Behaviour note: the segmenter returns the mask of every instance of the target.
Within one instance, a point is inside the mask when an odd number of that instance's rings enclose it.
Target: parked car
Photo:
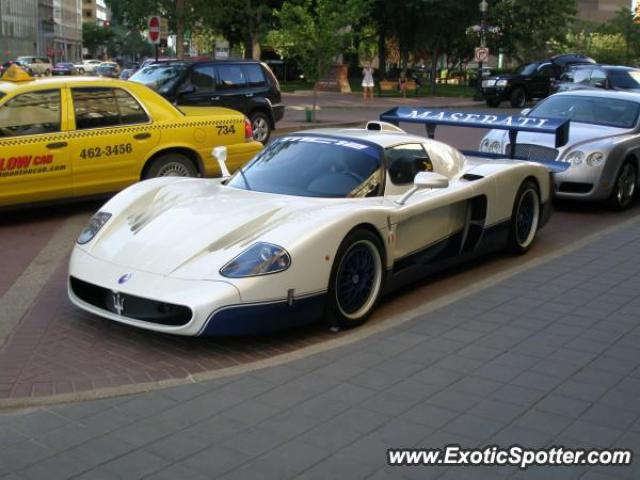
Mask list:
[[[450,145],[407,133],[386,122],[371,122],[363,129],[320,129],[292,134],[277,139],[234,175],[225,179],[153,179],[121,192],[99,210],[79,236],[69,263],[68,296],[77,307],[112,321],[159,332],[181,335],[251,335],[310,323],[323,319],[330,325],[352,328],[365,322],[384,293],[453,264],[494,251],[527,252],[550,211],[550,178],[546,167],[528,162],[496,161],[467,157]]]
[[[640,92],[640,69],[624,66],[598,65],[576,65],[570,67],[560,78],[558,82],[553,86],[553,91],[566,91],[592,89],[599,89]]]
[[[9,61],[0,65],[0,75],[2,75],[7,69],[13,65],[16,65],[22,69],[27,73],[32,76],[34,74],[33,73],[29,67],[18,63],[13,61]]]
[[[93,74],[97,68],[103,61],[92,59],[86,59],[81,63],[75,65],[78,74],[82,75],[86,73]]]
[[[517,157],[534,160],[542,158],[565,163],[568,167],[565,171],[554,174],[555,196],[560,199],[608,202],[613,208],[621,210],[630,207],[639,186],[640,158],[640,94],[594,88],[590,90],[577,90],[557,93],[542,101],[532,109],[523,111],[527,118],[561,118],[570,120],[568,143],[558,148],[552,136],[523,131],[518,134],[515,152]],[[482,151],[501,154],[510,150],[509,136],[500,130],[491,130],[483,139],[480,145]]]
[[[77,73],[75,65],[72,63],[61,62],[56,64],[51,71],[52,75],[76,75]]]
[[[20,56],[14,62],[27,67],[28,67],[30,74],[35,75],[43,75],[47,76],[51,74],[53,67],[51,61],[48,57]]]
[[[255,139],[263,143],[267,142],[276,124],[284,116],[284,106],[281,102],[281,95],[278,81],[266,64],[251,60],[219,60],[215,61],[175,61],[156,63],[143,67],[129,79],[147,85],[177,105],[210,106],[220,106],[235,109],[245,114],[251,121]]]
[[[579,64],[596,64],[595,60],[583,55],[575,54],[564,54],[552,57],[548,59],[522,65],[512,74],[501,74],[483,79],[481,84],[482,95],[489,107],[498,107],[501,101],[509,101],[513,108],[522,108],[528,100],[547,97],[551,92],[551,85],[570,65]]]
[[[182,107],[180,111],[161,96],[142,85],[108,78],[77,77],[53,77],[45,79],[34,79],[15,66],[4,74],[0,83],[0,208],[51,201],[74,199],[116,192],[140,180],[165,176],[220,176],[220,165],[211,156],[212,149],[225,145],[228,151],[228,168],[234,170],[243,165],[262,149],[262,144],[253,140],[248,120],[240,113],[220,108]]]
[[[120,73],[120,68],[118,64],[114,62],[103,62],[99,64],[95,71],[96,75],[103,77],[118,78]]]

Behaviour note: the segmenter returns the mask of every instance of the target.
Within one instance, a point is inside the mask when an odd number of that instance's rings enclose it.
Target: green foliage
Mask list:
[[[106,49],[113,36],[113,31],[109,28],[102,27],[92,23],[83,23],[82,28],[82,36],[83,46],[89,51],[90,55],[95,56],[102,50]]]
[[[576,11],[576,0],[498,0],[490,3],[487,22],[500,28],[502,35],[489,44],[495,51],[498,47],[506,54],[523,62],[538,59],[550,53],[549,46],[555,41],[562,41],[568,32]]]
[[[365,5],[365,0],[301,0],[285,2],[276,14],[281,28],[270,33],[268,41],[284,54],[297,58],[306,77],[310,80],[315,82],[327,74],[335,61],[336,57],[346,49],[353,34],[350,26],[356,22],[362,16]]]

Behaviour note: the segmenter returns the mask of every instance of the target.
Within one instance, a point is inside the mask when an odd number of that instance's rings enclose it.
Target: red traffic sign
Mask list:
[[[154,44],[159,44],[161,37],[160,32],[161,18],[158,16],[151,16],[148,21],[148,31],[149,41]]]
[[[479,47],[475,49],[475,54],[474,58],[476,62],[487,62],[489,58],[489,49],[486,47]]]

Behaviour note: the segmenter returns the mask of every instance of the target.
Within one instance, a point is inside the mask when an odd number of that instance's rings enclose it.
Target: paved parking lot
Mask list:
[[[0,414],[0,474],[12,479],[35,478],[227,478],[404,478],[625,479],[640,479],[640,461],[626,467],[533,467],[523,472],[511,467],[387,467],[387,447],[441,447],[452,442],[468,447],[491,444],[528,446],[561,445],[568,447],[623,447],[640,450],[640,221],[634,220],[629,224],[584,247],[516,275],[455,302],[354,343],[291,362],[208,382],[175,387],[138,395]]]

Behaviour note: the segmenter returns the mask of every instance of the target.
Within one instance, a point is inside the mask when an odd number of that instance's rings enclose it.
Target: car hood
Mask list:
[[[485,77],[484,80],[500,80],[502,79],[511,80],[517,77],[519,77],[519,75],[511,74],[498,74],[500,75],[496,75]]]
[[[629,129],[617,128],[598,125],[575,122],[571,122],[569,129],[569,138],[567,144],[558,150],[563,151],[575,147],[581,144],[595,142],[631,132]],[[548,147],[555,148],[555,136],[551,134],[544,134],[533,132],[519,132],[517,138],[517,143],[524,144],[534,144]],[[504,131],[492,130],[491,135],[498,135],[503,143],[508,143],[508,132]]]
[[[285,229],[292,244],[296,240],[297,228],[321,209],[331,208],[349,201],[344,199],[324,199],[286,196],[247,191],[221,185],[219,181],[193,180],[182,180],[153,190],[139,197],[121,213],[114,216],[87,247],[83,247],[88,253],[98,258],[127,268],[164,275],[188,276],[189,265],[206,258],[214,273],[223,265],[257,241],[273,240],[270,234],[279,229]],[[109,211],[107,203],[104,210]]]

